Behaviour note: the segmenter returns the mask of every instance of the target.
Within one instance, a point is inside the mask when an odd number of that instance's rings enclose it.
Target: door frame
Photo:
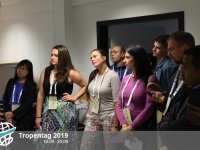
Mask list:
[[[184,11],[180,11],[178,12],[174,12],[170,13],[160,14],[153,15],[143,16],[128,18],[112,20],[100,21],[96,22],[97,34],[97,48],[100,48],[108,51],[109,45],[108,31],[108,27],[111,25],[127,24],[130,23],[140,23],[156,21],[160,21],[172,19],[177,19],[178,21],[178,30],[184,31]]]

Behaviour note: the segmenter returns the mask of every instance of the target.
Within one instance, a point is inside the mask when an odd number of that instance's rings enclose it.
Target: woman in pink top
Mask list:
[[[154,102],[152,101],[151,92],[153,90],[158,90],[157,84],[158,82],[154,76],[151,76],[152,72],[148,56],[144,48],[137,44],[133,44],[128,48],[127,49],[125,56],[124,62],[126,66],[126,67],[132,69],[132,74],[128,75],[123,78],[118,96],[117,113],[118,118],[122,127],[121,131],[142,130],[146,130],[151,129],[153,121],[154,123],[154,129],[156,124],[155,121],[155,113]]]

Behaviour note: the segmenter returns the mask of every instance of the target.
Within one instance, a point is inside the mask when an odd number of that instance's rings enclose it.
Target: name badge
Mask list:
[[[128,125],[130,125],[132,122],[130,111],[130,109],[128,108],[124,108],[123,110],[123,114]]]
[[[14,111],[21,106],[19,105],[21,104],[12,104],[12,111]]]
[[[57,107],[57,97],[55,96],[49,96],[48,107],[48,109],[56,109]]]
[[[98,99],[96,97],[93,101],[93,103],[92,107],[91,112],[93,112],[97,114],[99,113],[99,106],[100,104]]]

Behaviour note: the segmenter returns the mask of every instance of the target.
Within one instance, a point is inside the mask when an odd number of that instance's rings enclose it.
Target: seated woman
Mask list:
[[[124,62],[127,68],[133,69],[132,70],[132,74],[125,76],[122,81],[119,93],[118,98],[117,112],[118,118],[122,127],[121,131],[146,130],[152,129],[152,126],[155,130],[156,121],[155,114],[154,102],[152,101],[151,92],[153,90],[157,90],[158,86],[157,85],[158,82],[156,78],[157,77],[151,76],[152,72],[150,65],[150,63],[148,60],[148,56],[144,48],[137,44],[134,44],[127,48],[127,50],[125,56]]]
[[[36,101],[37,97],[37,86],[33,78],[33,67],[32,63],[28,60],[21,60],[17,66],[14,78],[12,78],[8,81],[3,97],[3,104],[5,115],[6,122],[8,122],[16,126],[16,130],[19,131],[29,131],[34,129],[35,122],[35,115],[34,117],[35,112],[32,106],[34,101]]]

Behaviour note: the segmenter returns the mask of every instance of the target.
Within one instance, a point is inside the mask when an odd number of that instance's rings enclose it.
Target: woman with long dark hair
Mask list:
[[[90,103],[88,111],[86,116],[85,123],[85,129],[84,131],[116,131],[116,127],[118,123],[117,118],[115,111],[117,100],[118,90],[119,92],[120,80],[118,74],[109,68],[109,66],[107,54],[105,50],[99,49],[94,49],[90,54],[90,58],[93,65],[96,69],[91,72],[89,77],[89,81],[87,89],[87,93],[90,98]],[[81,146],[81,150],[88,150],[97,148],[102,147],[103,141],[99,138],[101,137],[95,134],[96,133],[85,132],[82,139]],[[105,141],[105,147],[109,147],[112,145],[109,145],[108,141]]]
[[[73,131],[77,130],[78,120],[76,109],[75,101],[85,93],[87,83],[80,74],[79,72],[74,69],[68,49],[63,45],[57,45],[52,48],[51,55],[51,61],[49,66],[43,70],[40,77],[39,86],[39,90],[37,100],[36,120],[36,124],[37,128],[43,127],[42,128],[43,131]],[[81,88],[75,95],[71,95],[73,88],[73,83],[77,84]],[[43,104],[44,101],[44,106]],[[42,111],[43,108],[43,113]]]
[[[3,105],[5,113],[6,122],[12,123],[16,126],[16,130],[21,131],[29,131],[34,129],[35,122],[35,115],[34,117],[35,112],[32,106],[34,102],[37,98],[37,86],[33,78],[33,67],[32,63],[28,60],[22,60],[17,65],[14,78],[12,78],[8,81],[3,97]]]
[[[87,90],[90,97],[90,106],[88,112],[86,116],[86,122],[85,131],[107,131],[114,130],[117,123],[115,112],[115,105],[117,101],[117,97],[120,84],[120,81],[118,75],[113,71],[109,69],[109,65],[106,53],[107,52],[101,49],[95,49],[91,52],[90,57],[93,65],[96,69],[92,71],[89,78],[89,82]]]
[[[151,76],[152,72],[149,61],[148,56],[144,48],[137,44],[134,44],[127,48],[127,50],[125,56],[124,62],[127,68],[133,69],[132,70],[132,74],[125,76],[122,81],[118,97],[118,103],[117,112],[118,118],[122,127],[121,131],[142,130],[148,130],[153,124],[153,120],[155,124],[155,113],[154,102],[152,101],[151,92],[153,90],[157,90],[158,86],[157,87],[158,82],[156,78],[157,77]],[[154,127],[155,129],[155,125],[154,123]]]

